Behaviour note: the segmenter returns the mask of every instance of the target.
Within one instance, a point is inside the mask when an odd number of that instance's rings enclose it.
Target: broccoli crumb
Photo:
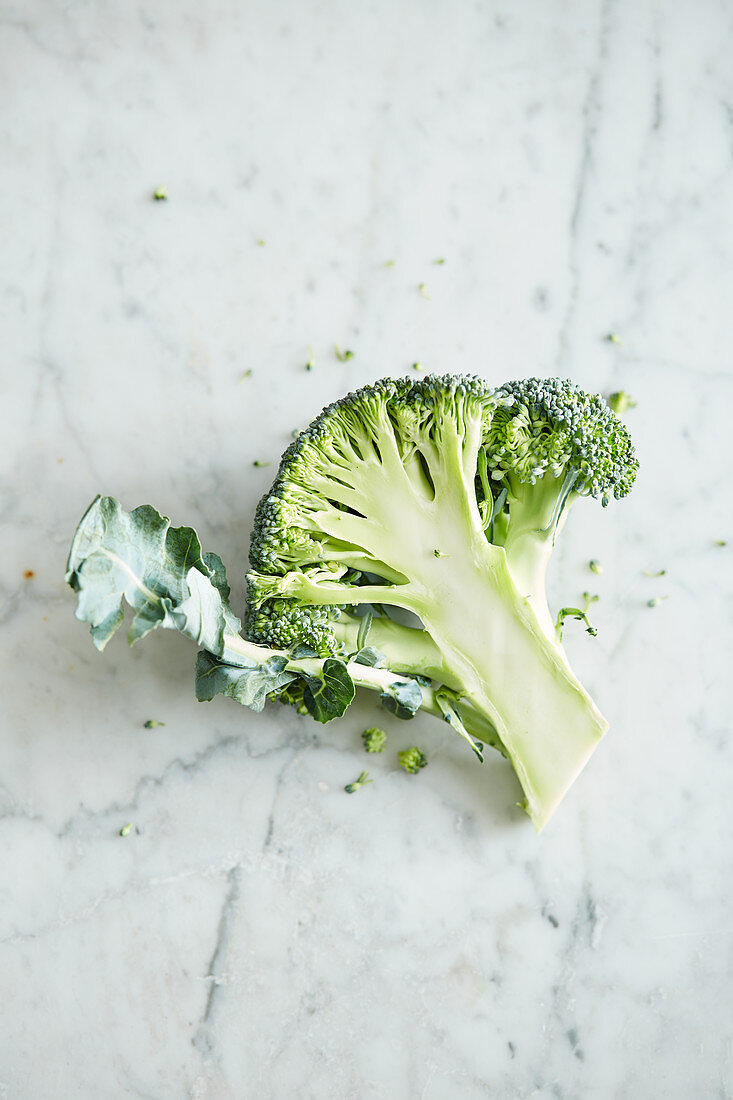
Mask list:
[[[412,369],[418,372],[424,372],[425,368],[423,366],[419,361],[412,362]]]
[[[723,547],[727,546],[727,540],[723,539],[716,539],[714,544],[718,547]]]
[[[398,752],[398,760],[401,767],[407,772],[414,775],[427,765],[428,761],[424,753],[416,747]]]
[[[133,828],[133,823],[129,823],[120,828],[119,833],[120,837],[125,837],[129,835]]]
[[[368,772],[364,771],[359,775],[358,779],[344,787],[345,792],[350,794],[354,793],[366,784],[373,782],[368,776]]]
[[[606,341],[612,344],[618,345],[622,345],[622,341],[619,335],[613,332],[606,334],[605,339]]]
[[[168,197],[167,189],[164,187],[158,187],[153,193],[153,197],[154,201],[158,202],[163,201],[167,201]]]
[[[609,395],[607,400],[610,407],[616,415],[621,416],[628,410],[636,407],[637,403],[629,394],[624,391],[615,391]]]
[[[667,571],[666,569],[662,569],[657,571],[651,571],[646,569],[642,571],[643,575],[650,578],[657,578],[662,577],[666,575]]]
[[[600,576],[603,572],[603,567],[601,563],[596,559],[589,560],[589,569],[595,574]]]
[[[437,258],[432,262],[436,265],[444,265],[446,261],[445,258]]]
[[[380,753],[384,751],[387,741],[387,736],[384,731],[376,727],[369,727],[362,732],[362,739],[365,751],[369,753]]]
[[[669,598],[668,596],[655,596],[647,601],[647,607],[652,608],[657,607],[660,603]]]
[[[418,287],[419,292],[422,297],[429,300],[430,296],[425,283],[420,283]]]
[[[260,468],[269,466],[270,462],[257,459],[253,461],[252,465],[256,468]]]
[[[148,719],[143,723],[143,728],[148,729],[154,729],[160,727],[164,727],[166,723],[153,719]]]
[[[346,349],[342,351],[339,345],[337,343],[334,347],[335,357],[341,362],[345,362],[353,358],[355,354],[353,350]]]

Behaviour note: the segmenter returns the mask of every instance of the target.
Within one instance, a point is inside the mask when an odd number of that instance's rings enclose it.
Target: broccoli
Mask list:
[[[459,694],[459,713],[469,733],[496,746],[510,758],[523,785],[529,814],[541,828],[604,732],[607,724],[573,674],[559,644],[545,594],[545,570],[558,533],[578,496],[622,497],[630,491],[638,468],[628,431],[603,400],[559,379],[513,382],[495,390],[471,377],[429,376],[423,379],[383,380],[329,406],[285,453],[275,483],[258,507],[251,544],[247,636],[265,645],[286,648],[301,640],[326,657],[353,650],[358,609],[376,612],[369,637],[395,671],[425,676]]]
[[[590,622],[588,618],[587,613],[591,605],[599,600],[599,596],[585,592],[583,593],[584,603],[584,608],[570,607],[564,607],[560,609],[557,616],[555,628],[558,641],[562,639],[562,631],[566,618],[573,618],[584,622],[586,627],[586,632],[593,637],[597,636],[598,631]]]
[[[412,748],[398,752],[398,758],[400,766],[407,772],[411,774],[416,774],[428,764],[426,756],[416,746]]]
[[[78,617],[88,620],[100,649],[120,623],[123,594],[136,611],[131,640],[157,625],[173,626],[200,642],[196,694],[203,700],[223,692],[260,711],[267,698],[279,698],[323,721],[342,715],[358,686],[378,691],[384,705],[399,718],[410,718],[420,708],[448,722],[482,760],[482,743],[490,744],[511,761],[523,789],[525,810],[541,830],[606,730],[607,723],[573,673],[558,638],[545,593],[545,571],[558,534],[578,497],[621,498],[631,490],[638,466],[628,431],[600,395],[590,396],[569,381],[533,378],[493,388],[474,376],[428,376],[381,380],[333,403],[286,449],[273,485],[257,507],[250,548],[245,639],[227,603],[229,588],[217,555],[202,555],[194,532],[170,527],[152,508],[124,514],[110,497],[96,501],[82,522],[72,548],[66,580],[80,593]],[[112,550],[103,569],[94,556]],[[155,532],[155,547],[132,545],[151,537]]]
[[[365,751],[369,753],[379,753],[383,752],[386,746],[387,737],[384,731],[376,727],[371,727],[364,730],[362,734],[362,739]]]
[[[345,793],[354,793],[367,784],[373,782],[368,776],[367,772],[363,771],[356,780],[344,787]]]
[[[624,390],[611,393],[608,398],[608,403],[611,408],[618,416],[622,416],[625,412],[636,407],[638,403]]]

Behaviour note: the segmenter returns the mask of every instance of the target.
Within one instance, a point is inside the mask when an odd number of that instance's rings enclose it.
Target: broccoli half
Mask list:
[[[510,759],[522,784],[528,813],[538,829],[544,825],[608,726],[571,669],[558,639],[545,594],[545,571],[555,540],[573,502],[583,495],[607,501],[630,492],[638,467],[628,431],[600,396],[590,396],[568,381],[531,379],[493,389],[474,377],[429,376],[419,380],[382,380],[330,405],[286,451],[275,482],[257,510],[249,557],[247,636],[261,644],[286,649],[303,642],[323,656],[343,656],[356,649],[362,615],[373,615],[369,639],[395,671],[428,677],[434,689],[448,688],[459,702],[452,710],[470,736],[494,745]]]
[[[90,623],[94,642],[101,650],[123,621],[123,600],[132,607],[131,643],[158,626],[175,628],[199,644],[195,693],[203,701],[222,693],[257,711],[272,697],[324,722],[343,715],[359,686],[376,692],[395,716],[410,719],[420,708],[449,724],[480,758],[487,743],[511,760],[524,792],[524,807],[541,830],[608,726],[569,666],[545,596],[545,570],[557,536],[575,499],[590,495],[604,504],[631,491],[638,466],[627,430],[600,396],[590,396],[567,381],[531,379],[493,389],[474,376],[427,376],[419,379],[383,380],[332,403],[284,453],[275,482],[258,506],[251,543],[246,634],[229,606],[229,585],[219,556],[204,553],[192,528],[174,528],[149,505],[126,514],[114,498],[97,498],[82,519],[72,545],[65,579],[79,595],[77,617]]]

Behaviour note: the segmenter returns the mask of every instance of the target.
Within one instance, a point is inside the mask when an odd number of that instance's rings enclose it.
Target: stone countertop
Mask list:
[[[672,1100],[733,1096],[730,1014],[733,850],[728,823],[733,757],[730,729],[731,544],[730,488],[733,22],[724,4],[675,2],[375,3],[107,2],[8,0],[0,4],[3,433],[0,631],[6,654],[0,744],[0,1094],[1,1100],[170,1100],[479,1100]],[[608,735],[541,838],[516,806],[520,790],[501,757],[478,768],[463,744],[426,717],[406,727],[362,699],[342,722],[322,727],[274,704],[256,716],[225,700],[195,703],[190,643],[163,632],[130,651],[120,636],[98,656],[62,579],[74,524],[97,491],[156,507],[180,524],[191,523],[227,563],[239,611],[253,511],[282,449],[322,406],[364,382],[408,372],[417,360],[428,370],[475,372],[496,383],[531,374],[570,376],[592,392],[628,389],[638,404],[626,414],[643,466],[633,495],[606,510],[581,501],[555,551],[549,588],[554,607],[596,590],[596,640],[569,622],[565,639],[574,667],[612,724]],[[351,799],[341,789],[364,767],[358,732],[378,720],[398,748],[419,740],[431,763],[418,777],[398,772],[388,755],[369,764],[376,781]],[[340,363],[335,344],[356,354]]]

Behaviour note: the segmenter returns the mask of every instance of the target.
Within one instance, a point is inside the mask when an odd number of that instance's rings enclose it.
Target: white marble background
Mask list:
[[[0,627],[4,653],[0,753],[0,1095],[1,1100],[230,1100],[476,1100],[481,1097],[553,1100],[702,1100],[733,1097],[731,1054],[732,885],[730,692],[731,544],[730,458],[733,336],[733,8],[722,0],[308,1],[0,0],[0,339],[3,390]],[[97,491],[156,505],[223,555],[240,595],[253,507],[273,474],[252,461],[277,458],[295,428],[354,385],[407,370],[416,359],[429,369],[479,372],[495,382],[532,373],[568,374],[592,390],[629,389],[639,406],[628,414],[643,466],[634,495],[615,507],[578,506],[557,552],[551,588],[555,602],[598,590],[596,641],[571,624],[565,633],[573,662],[613,725],[607,739],[541,839],[516,807],[516,781],[498,757],[481,769],[429,719],[398,725],[367,700],[343,722],[324,728],[277,707],[257,717],[222,699],[203,707],[192,698],[193,649],[179,637],[157,635],[131,652],[120,637],[99,657],[61,580],[69,541],[79,515]],[[423,774],[407,777],[381,757],[371,768],[378,781],[350,799],[340,790],[365,764],[357,734],[374,719],[386,722],[396,748],[418,739],[431,758]],[[334,342],[356,351],[350,363],[335,361]],[[589,557],[604,561],[601,578],[587,572]],[[168,187],[168,203],[151,201],[156,186]]]

